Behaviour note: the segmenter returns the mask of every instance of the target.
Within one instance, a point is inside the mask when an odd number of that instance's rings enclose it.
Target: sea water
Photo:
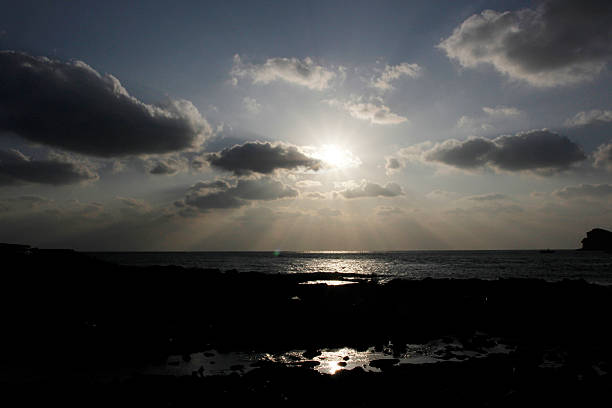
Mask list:
[[[475,278],[489,280],[503,278],[531,278],[552,281],[567,279],[583,279],[588,282],[607,285],[612,284],[612,254],[597,251],[558,250],[551,252],[543,252],[535,250],[511,251],[404,251],[382,252],[348,252],[344,251],[322,252],[284,252],[280,251],[260,252],[98,252],[89,254],[100,259],[120,264],[140,266],[157,265],[174,265],[207,269],[232,270],[277,274],[308,273],[338,273],[374,275],[384,279],[394,279],[453,278],[458,279]]]

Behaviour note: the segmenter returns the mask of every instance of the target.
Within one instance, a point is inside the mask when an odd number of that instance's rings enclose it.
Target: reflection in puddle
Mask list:
[[[362,369],[369,372],[380,372],[386,367],[404,364],[428,364],[446,361],[458,362],[476,358],[484,358],[491,354],[507,354],[514,351],[513,347],[502,343],[500,339],[481,336],[480,344],[476,345],[473,341],[463,343],[456,339],[435,340],[425,344],[408,344],[402,353],[394,355],[392,344],[377,350],[373,348],[361,351],[352,348],[324,349],[314,352],[299,350],[276,354],[260,353],[241,353],[237,352],[221,353],[213,350],[202,353],[195,353],[188,356],[170,356],[165,364],[158,366],[150,366],[145,370],[147,374],[209,376],[213,375],[244,374],[266,363],[277,363],[293,367],[309,367],[323,374],[332,375],[342,370]]]
[[[307,284],[312,285],[321,284],[325,284],[329,286],[337,286],[353,284],[358,283],[354,281],[338,280],[312,280],[310,281],[301,282],[300,284]]]

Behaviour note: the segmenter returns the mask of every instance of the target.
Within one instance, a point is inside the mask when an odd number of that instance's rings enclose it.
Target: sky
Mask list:
[[[167,250],[402,250],[578,248],[586,231],[596,227],[612,229],[612,5],[610,1],[332,1],[95,1],[0,1],[0,202],[0,242],[22,243],[42,247],[65,247],[88,251]]]

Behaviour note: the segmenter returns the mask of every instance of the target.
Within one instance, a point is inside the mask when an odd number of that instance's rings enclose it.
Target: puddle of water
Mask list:
[[[177,376],[190,375],[204,376],[217,375],[227,375],[233,373],[243,374],[256,368],[262,362],[280,363],[289,366],[302,366],[314,369],[323,374],[332,375],[342,370],[349,370],[359,367],[369,372],[381,372],[380,366],[403,364],[428,364],[446,361],[464,361],[475,358],[483,358],[490,354],[507,354],[515,350],[512,346],[502,343],[498,338],[487,338],[483,346],[465,345],[456,339],[435,340],[425,344],[408,344],[401,355],[394,355],[392,345],[376,350],[372,347],[362,352],[352,348],[322,349],[313,356],[300,349],[278,354],[258,353],[240,353],[236,352],[222,353],[213,350],[202,353],[195,353],[185,357],[171,356],[164,365],[147,367],[145,373]]]
[[[301,282],[300,284],[312,285],[319,284],[324,284],[330,286],[337,286],[353,284],[357,283],[356,281],[334,280],[313,280],[309,281]]]

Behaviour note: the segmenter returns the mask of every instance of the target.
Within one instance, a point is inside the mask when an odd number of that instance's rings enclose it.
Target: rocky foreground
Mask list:
[[[5,398],[16,397],[17,405],[47,405],[54,401],[77,406],[176,406],[252,404],[260,402],[269,406],[384,406],[396,402],[421,406],[517,406],[564,403],[579,406],[601,406],[612,402],[612,334],[609,315],[612,308],[612,288],[588,284],[583,281],[548,282],[533,280],[436,280],[379,282],[374,275],[350,285],[300,284],[318,279],[352,279],[351,275],[271,275],[164,267],[133,268],[104,263],[72,251],[49,251],[3,245],[1,254],[5,265],[1,277],[1,317],[0,391]],[[383,372],[367,372],[361,366],[329,375],[314,371],[315,360],[299,364],[271,361],[261,362],[247,371],[238,367],[231,374],[206,376],[196,371],[185,376],[149,375],[141,367],[164,365],[169,356],[188,356],[206,351],[278,353],[301,349],[305,358],[314,358],[323,349],[342,348],[386,350],[390,358],[375,364]],[[436,339],[452,339],[469,353],[490,349],[493,337],[512,347],[509,353],[488,352],[484,358],[459,358],[450,351],[431,364],[401,364],[410,344],[425,344]]]

